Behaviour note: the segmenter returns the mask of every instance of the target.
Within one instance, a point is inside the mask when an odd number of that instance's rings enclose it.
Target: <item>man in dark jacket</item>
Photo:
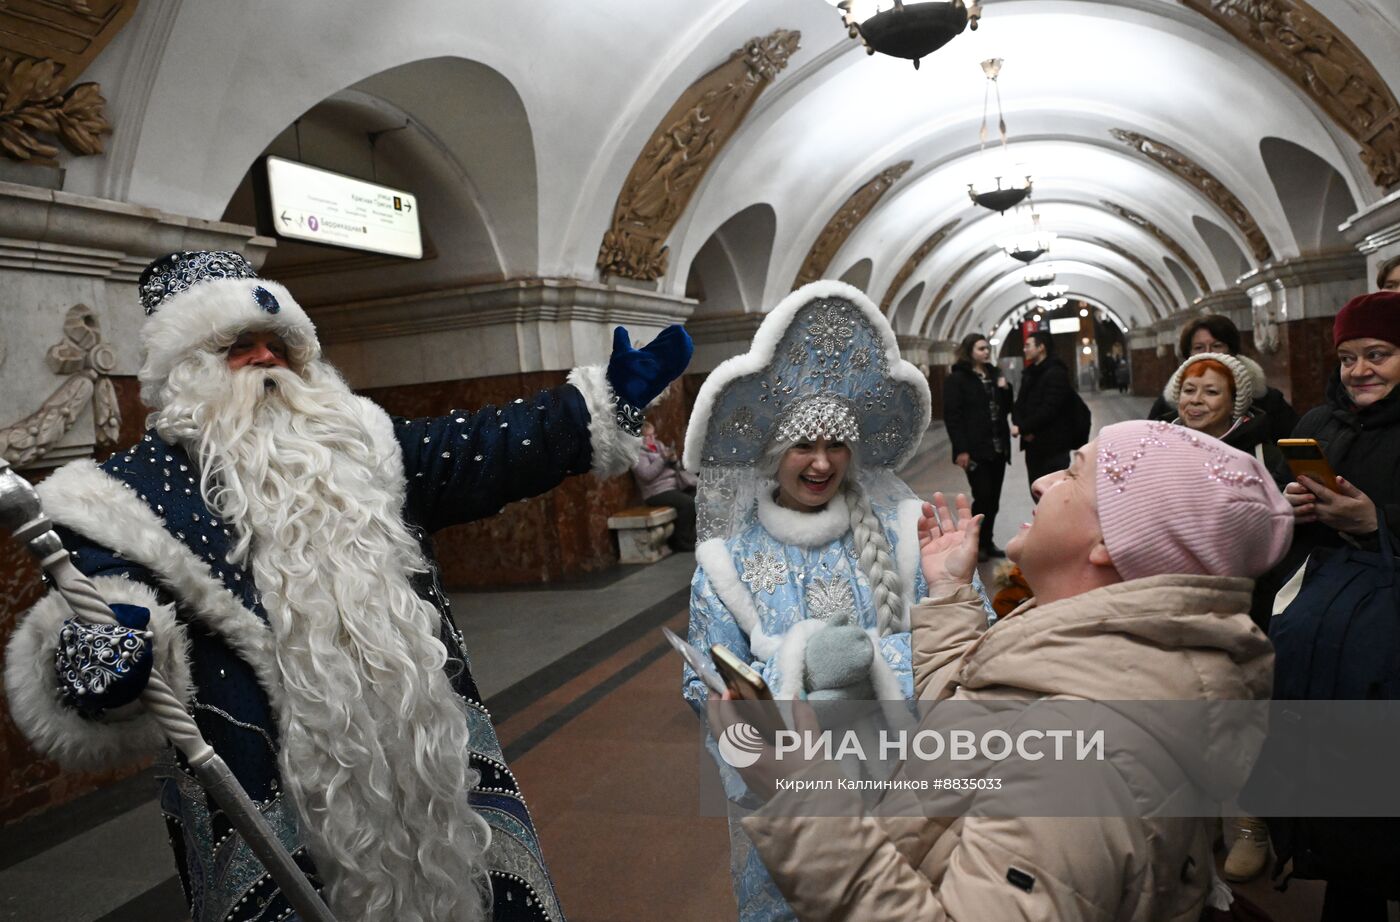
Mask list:
[[[575,369],[567,383],[502,406],[432,418],[400,419],[353,393],[322,356],[313,324],[285,287],[258,275],[237,252],[184,252],[157,259],[141,277],[143,363],[139,376],[152,427],[139,442],[102,464],[78,460],[53,473],[38,489],[76,564],[126,621],[118,635],[78,621],[52,592],[32,609],[10,642],[5,684],[13,718],[40,751],[66,764],[91,768],[144,757],[162,741],[150,714],[127,711],[145,683],[153,655],[217,752],[341,922],[420,919],[563,920],[530,816],[477,689],[433,561],[430,534],[443,527],[492,515],[507,503],[544,492],[572,474],[621,474],[639,453],[642,410],[683,370],[690,339],[677,326],[638,351],[618,327],[609,365]],[[290,915],[285,898],[220,812],[211,808],[186,766],[166,750],[158,769],[162,807],[193,918],[248,922]],[[118,659],[145,667],[103,672]]]
[[[1049,331],[1035,331],[1027,337],[1024,349],[1028,366],[1023,374],[1020,393],[1016,397],[1013,414],[1013,435],[1019,435],[1022,449],[1025,453],[1029,484],[1042,476],[1069,467],[1069,451],[1083,442],[1077,436],[1073,410],[1076,404],[1067,366],[1052,353],[1052,341]]]

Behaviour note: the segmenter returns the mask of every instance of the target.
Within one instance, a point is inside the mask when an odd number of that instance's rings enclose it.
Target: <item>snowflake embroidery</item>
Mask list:
[[[853,368],[862,370],[868,368],[871,361],[870,354],[865,351],[857,351],[851,356],[850,363]]]
[[[841,622],[851,620],[854,612],[854,595],[850,583],[844,579],[837,578],[830,580],[814,580],[807,590],[805,596],[805,606],[809,618],[826,621]]]
[[[751,440],[757,437],[758,432],[754,422],[754,416],[751,408],[740,406],[732,415],[723,428],[725,434],[732,437]]]
[[[741,579],[750,586],[751,591],[771,594],[781,585],[787,582],[788,574],[788,567],[785,561],[775,553],[759,550],[752,556],[743,560],[744,572]]]
[[[809,328],[809,337],[817,352],[835,356],[839,354],[851,340],[855,333],[855,326],[840,308],[829,306],[817,312]]]

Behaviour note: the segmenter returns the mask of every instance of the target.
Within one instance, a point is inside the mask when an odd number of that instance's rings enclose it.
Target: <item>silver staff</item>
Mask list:
[[[335,922],[334,917],[220,756],[204,740],[193,719],[178,700],[157,668],[153,670],[140,698],[194,772],[196,778],[265,867],[304,922]],[[77,617],[96,624],[110,625],[119,623],[92,583],[72,563],[30,483],[13,471],[4,459],[0,457],[0,524],[29,548]]]

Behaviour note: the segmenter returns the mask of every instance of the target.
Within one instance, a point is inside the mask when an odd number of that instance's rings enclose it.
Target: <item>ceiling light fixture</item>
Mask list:
[[[948,0],[944,2],[906,2],[895,0],[827,0],[843,12],[843,22],[852,38],[859,38],[870,55],[878,53],[911,60],[917,70],[921,58],[936,51],[969,26],[976,31],[982,8],[975,0],[970,5],[961,0]]]
[[[1002,109],[998,80],[1003,58],[991,58],[980,62],[988,84],[984,89],[984,112],[979,134],[979,165],[986,175],[977,181],[968,183],[968,194],[975,204],[1000,213],[1019,204],[1030,194],[1032,183],[1031,177],[1012,163],[1008,151],[1007,130]],[[993,87],[996,95],[1000,141],[1000,150],[991,154],[986,154],[988,103]]]

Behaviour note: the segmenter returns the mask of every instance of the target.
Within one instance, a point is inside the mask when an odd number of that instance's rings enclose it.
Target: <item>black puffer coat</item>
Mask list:
[[[997,410],[994,418],[983,379],[968,362],[957,362],[944,384],[944,420],[954,460],[964,451],[979,463],[1001,461],[1009,465],[1011,440],[1008,419],[1012,407],[1013,393],[1010,386],[995,388]],[[1002,448],[999,454],[995,446],[998,440]],[[1000,376],[995,368],[991,373]]]
[[[1368,496],[1385,519],[1392,534],[1400,541],[1400,385],[1393,389],[1385,398],[1363,409],[1357,408],[1341,383],[1337,374],[1328,383],[1326,403],[1306,413],[1295,428],[1293,438],[1316,438],[1334,471]],[[1317,546],[1336,546],[1343,542],[1337,533],[1316,522],[1295,531],[1294,551]]]

